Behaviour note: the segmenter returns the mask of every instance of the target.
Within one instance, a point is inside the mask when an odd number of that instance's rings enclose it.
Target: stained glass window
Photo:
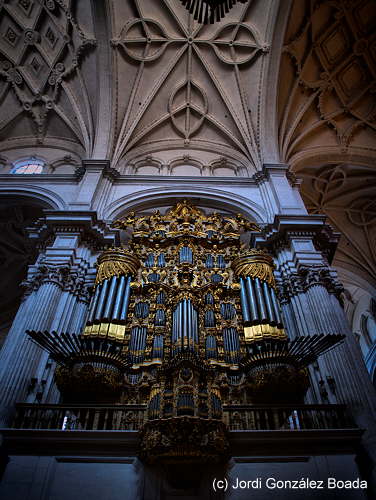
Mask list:
[[[31,156],[30,158],[24,160],[20,160],[14,163],[14,167],[11,171],[12,174],[38,174],[42,173],[45,165],[44,161]]]

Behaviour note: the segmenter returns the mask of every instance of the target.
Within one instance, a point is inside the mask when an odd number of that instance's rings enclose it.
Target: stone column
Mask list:
[[[335,270],[330,267],[326,258],[322,251],[332,244],[330,230],[326,227],[324,218],[317,216],[284,216],[276,216],[274,224],[267,227],[263,238],[255,236],[260,246],[268,246],[270,252],[274,254],[277,267],[276,273],[280,291],[280,296],[287,332],[291,338],[317,334],[341,334],[345,336],[343,343],[322,356],[310,369],[312,386],[307,398],[308,403],[345,403],[357,425],[366,430],[363,441],[366,450],[376,465],[376,393],[362,358],[359,346],[349,326],[340,302],[343,286],[338,282]]]
[[[39,256],[36,264],[30,267],[25,285],[27,291],[0,354],[0,426],[6,426],[10,423],[16,402],[58,402],[59,395],[54,387],[53,378],[55,364],[50,360],[48,355],[32,342],[25,334],[26,330],[43,330],[80,333],[83,327],[89,299],[88,288],[92,280],[90,275],[95,275],[94,265],[98,251],[113,244],[117,233],[109,230],[102,222],[98,221],[95,212],[73,211],[64,212],[58,211],[45,211],[45,217],[41,222],[39,230],[34,228],[32,236],[45,243],[46,232],[52,243]]]
[[[41,349],[29,340],[25,333],[26,329],[43,330],[49,328],[57,308],[68,269],[63,267],[42,264],[37,267],[33,266],[26,283],[27,291],[22,302],[15,319],[0,353],[0,387],[1,393],[0,398],[1,402],[0,425],[6,426],[13,412],[15,402],[24,399],[28,391],[32,390],[37,384],[35,373],[40,363],[43,353]]]

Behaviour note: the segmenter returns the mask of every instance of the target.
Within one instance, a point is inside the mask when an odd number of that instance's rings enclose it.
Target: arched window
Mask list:
[[[45,165],[44,161],[35,157],[31,157],[23,160],[16,161],[13,165],[14,165],[10,173],[15,174],[40,174],[43,172]]]

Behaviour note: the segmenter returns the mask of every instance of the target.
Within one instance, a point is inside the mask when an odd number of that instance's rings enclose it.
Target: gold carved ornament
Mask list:
[[[140,263],[137,257],[121,248],[116,248],[105,251],[98,259],[98,267],[95,285],[101,284],[104,280],[112,278],[114,276],[131,275],[135,276],[140,266]]]
[[[253,249],[242,254],[232,262],[232,267],[234,271],[238,276],[245,277],[258,278],[262,281],[265,281],[271,287],[275,289],[276,285],[273,272],[275,267],[271,256],[260,250]]]
[[[206,231],[213,231],[219,234],[225,238],[238,238],[241,233],[247,231],[261,231],[260,227],[255,223],[247,220],[239,213],[235,217],[223,216],[217,212],[207,215],[201,210],[193,205],[188,200],[183,200],[163,215],[157,209],[152,215],[137,217],[133,211],[128,214],[122,219],[115,221],[112,226],[119,229],[133,228],[133,237],[145,237],[157,231],[163,231],[166,237],[172,238],[187,233],[201,237],[206,237]]]

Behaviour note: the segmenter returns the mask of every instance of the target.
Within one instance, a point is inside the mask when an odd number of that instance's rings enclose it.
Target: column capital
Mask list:
[[[112,168],[109,160],[89,159],[83,159],[82,162],[83,176],[87,172],[102,173],[103,177],[111,181],[115,181],[120,176],[120,172],[114,168]]]
[[[64,266],[52,265],[44,263],[38,264],[40,265],[30,266],[29,274],[26,280],[23,281],[20,286],[25,289],[24,299],[34,291],[38,290],[41,285],[49,283],[55,284],[63,289],[69,276],[70,270],[68,266]]]
[[[292,297],[302,293],[306,293],[309,289],[315,286],[322,286],[330,293],[335,295],[340,300],[341,296],[344,291],[343,285],[338,281],[336,271],[328,266],[321,264],[315,264],[317,265],[305,266],[301,266],[298,272],[285,270],[281,272],[281,275],[279,280],[280,290],[280,295],[281,303],[288,303]]]
[[[110,161],[106,159],[83,159],[82,161],[82,165],[85,169],[85,171],[96,172],[102,172],[105,170],[110,168]]]
[[[298,254],[300,265],[317,263],[317,256],[313,255],[322,252],[328,262],[332,261],[340,236],[327,222],[326,216],[313,214],[314,215],[276,215],[273,223],[265,226],[262,233],[253,233],[251,244],[257,247],[267,247],[270,252],[276,254],[279,249],[287,247],[292,249]],[[315,261],[310,261],[311,256]],[[323,261],[321,255],[319,260]]]
[[[262,170],[257,171],[252,177],[253,179],[258,185],[266,181],[270,180],[270,175],[274,173],[275,174],[285,176],[288,169],[288,164],[264,164]]]
[[[70,238],[77,238],[81,241],[88,242],[91,247],[100,250],[113,246],[119,246],[119,231],[111,228],[103,221],[99,220],[95,211],[90,211],[68,210],[64,211],[58,210],[44,210],[45,215],[33,228],[29,229],[29,236],[33,239],[46,240],[49,236],[65,235],[65,239]]]

